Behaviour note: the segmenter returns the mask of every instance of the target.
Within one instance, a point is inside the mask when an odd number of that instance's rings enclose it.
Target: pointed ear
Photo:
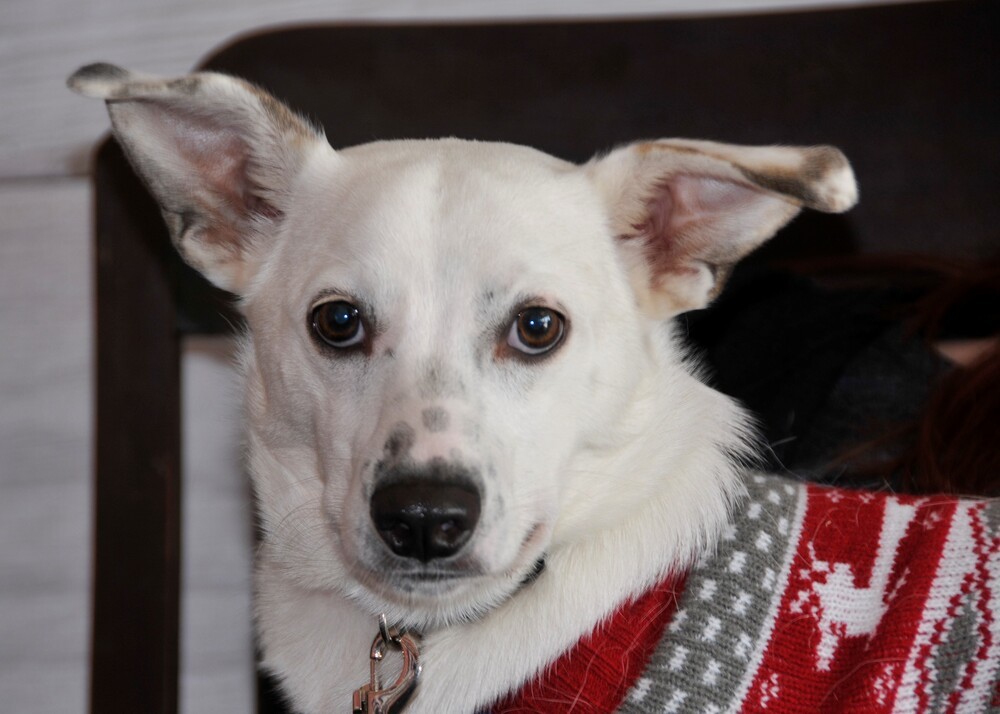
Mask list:
[[[857,191],[853,173],[843,153],[832,147],[746,147],[702,141],[671,139],[630,145],[593,160],[585,167],[607,201],[612,230],[627,261],[641,306],[652,315],[660,318],[703,307],[718,294],[733,264],[771,237],[804,207],[827,212],[844,212],[856,203]]]
[[[115,136],[160,206],[174,242],[183,258],[221,288],[237,293],[244,289],[263,250],[267,249],[287,211],[290,186],[311,152],[319,147],[332,152],[321,133],[266,92],[240,80],[215,73],[199,73],[172,80],[141,76],[105,63],[81,68],[69,78],[68,85],[78,93],[106,100]]]

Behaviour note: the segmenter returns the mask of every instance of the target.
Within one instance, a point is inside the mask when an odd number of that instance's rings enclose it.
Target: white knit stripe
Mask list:
[[[808,502],[808,488],[804,485],[798,485],[795,506],[788,545],[783,557],[777,581],[785,586],[775,588],[768,609],[767,617],[757,639],[755,649],[748,659],[749,665],[731,703],[732,711],[738,711],[741,703],[746,700],[749,690],[756,678],[757,672],[770,641],[780,606],[784,598],[792,567],[800,542]]]
[[[893,713],[912,714],[919,711],[917,692],[921,676],[926,674],[924,689],[928,694],[936,679],[934,647],[931,643],[937,623],[943,622],[943,629],[936,635],[939,639],[947,636],[952,621],[948,613],[950,599],[959,592],[964,575],[972,569],[974,561],[970,556],[973,542],[968,506],[960,505],[955,511],[928,595],[917,632],[911,647],[895,699]],[[929,671],[925,673],[918,670],[918,662],[926,658],[924,665]],[[931,648],[930,655],[921,652],[927,647]]]
[[[999,534],[990,528],[984,513],[988,505],[978,504],[967,507],[971,510],[979,507],[978,517],[984,528],[988,552],[985,564],[987,584],[990,590],[989,597],[984,606],[994,615],[989,631],[992,641],[985,658],[977,663],[978,668],[973,679],[973,685],[969,691],[963,692],[956,710],[958,714],[977,714],[985,709],[991,695],[992,685],[1000,679],[1000,552],[995,542]],[[991,507],[1000,511],[1000,504],[994,503]]]

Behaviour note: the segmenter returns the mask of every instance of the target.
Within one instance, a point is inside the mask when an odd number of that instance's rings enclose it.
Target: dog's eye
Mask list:
[[[517,350],[528,355],[539,355],[549,351],[559,344],[564,333],[565,322],[563,316],[554,310],[542,307],[529,307],[519,313],[510,328],[507,338],[507,344]]]
[[[365,331],[360,311],[355,305],[343,300],[337,300],[323,303],[313,308],[312,315],[312,325],[315,332],[326,344],[339,349],[348,348],[362,343],[365,338]]]

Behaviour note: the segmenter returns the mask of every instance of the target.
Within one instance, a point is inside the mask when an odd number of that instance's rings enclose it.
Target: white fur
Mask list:
[[[278,111],[261,91],[220,75],[198,75],[190,82],[159,81],[96,65],[71,78],[71,87],[109,100],[117,135],[160,202],[179,248],[210,278],[239,294],[249,329],[242,346],[249,462],[264,531],[257,568],[257,623],[266,667],[278,675],[299,711],[342,711],[368,675],[368,656],[378,613],[422,633],[423,675],[408,712],[473,712],[529,680],[627,599],[710,549],[743,489],[741,477],[751,450],[746,417],[733,402],[704,385],[675,342],[668,316],[708,303],[727,269],[806,206],[844,211],[857,197],[852,174],[839,152],[823,148],[821,172],[812,149],[742,147],[674,139],[624,147],[581,168],[525,147],[451,140],[377,143],[335,152],[307,123]],[[461,557],[462,579],[415,585],[395,569],[368,516],[374,463],[400,421],[416,427],[411,457],[420,464],[436,457],[463,464],[482,476],[482,516]],[[370,354],[330,354],[310,335],[309,311],[330,295],[363,305],[373,321]],[[518,359],[503,351],[507,327],[524,302],[555,308],[569,319],[566,340],[545,359]],[[449,427],[435,432],[419,428],[421,410],[433,406],[448,411]],[[205,179],[206,147],[230,162]],[[775,176],[800,180],[803,189],[776,193]],[[543,555],[548,566],[535,583],[519,586]]]

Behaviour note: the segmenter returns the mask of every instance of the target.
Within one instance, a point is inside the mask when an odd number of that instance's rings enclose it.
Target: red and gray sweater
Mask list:
[[[838,490],[760,475],[749,482],[751,498],[730,525],[715,552],[682,577],[671,577],[626,605],[517,694],[493,708],[494,714],[541,712],[700,712],[1000,712],[1000,501],[975,501]]]

